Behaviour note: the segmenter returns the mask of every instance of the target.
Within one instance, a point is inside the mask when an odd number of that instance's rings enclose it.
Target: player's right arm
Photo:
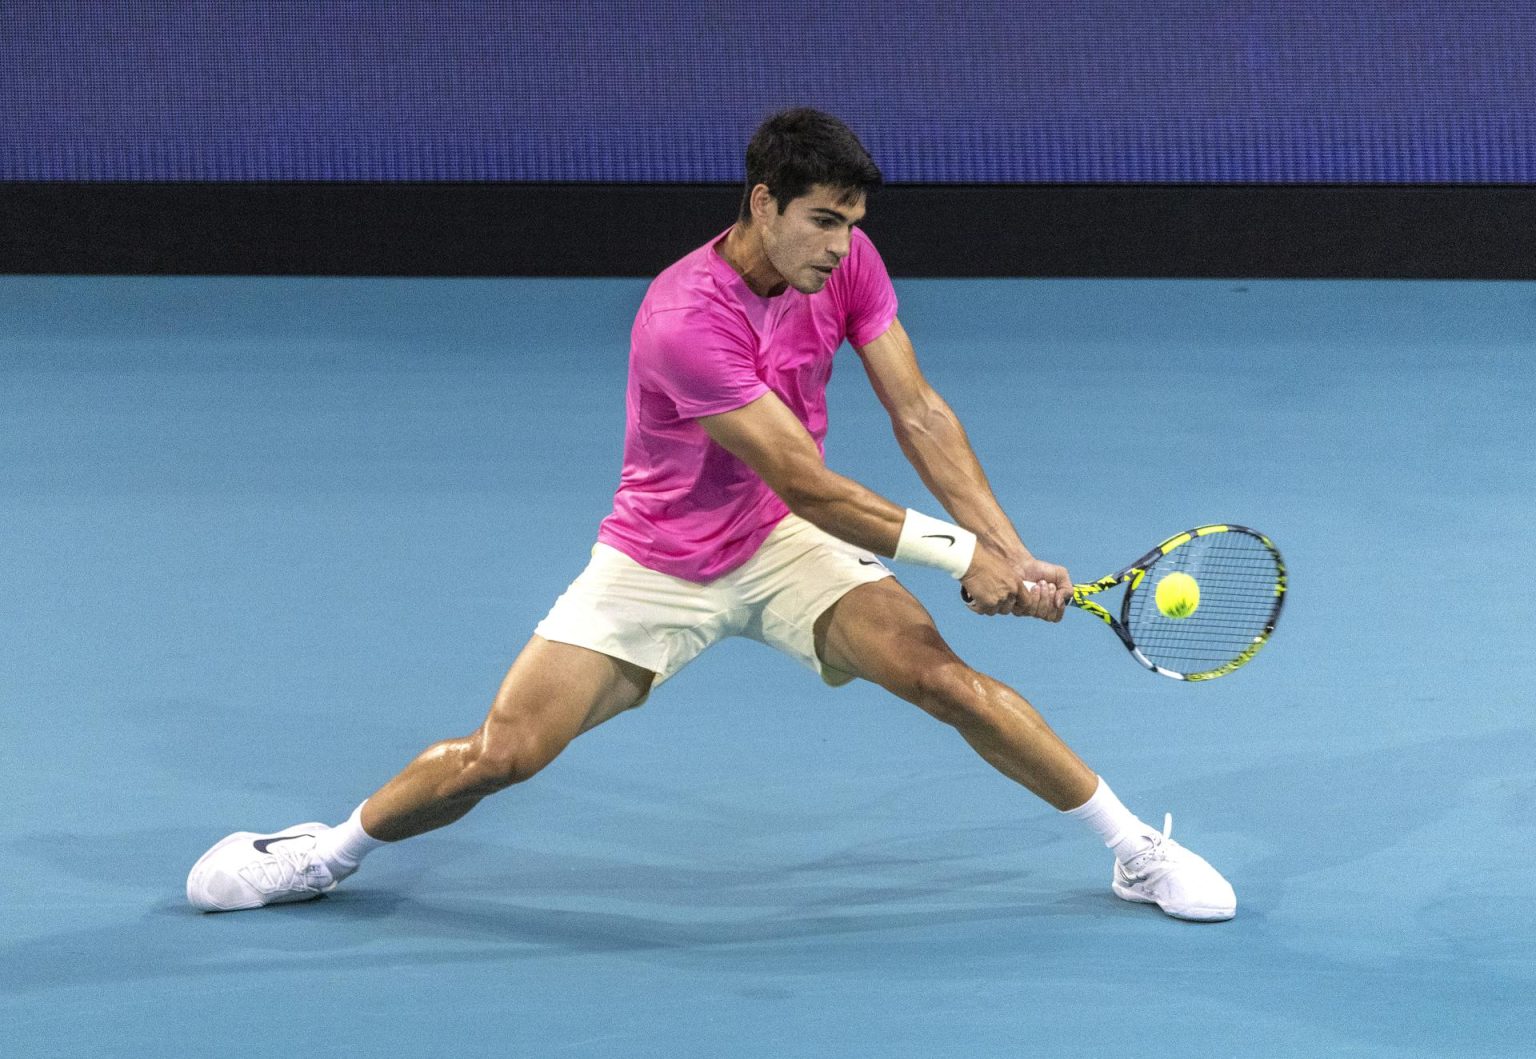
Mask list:
[[[743,407],[697,420],[713,440],[751,468],[784,502],[792,512],[833,536],[887,557],[895,557],[907,511],[861,484],[828,468],[808,431],[778,397],[770,391]],[[987,614],[1013,612],[1016,601],[1029,610],[1034,594],[1023,589],[1013,565],[999,550],[979,541],[962,583],[974,601],[973,608]]]

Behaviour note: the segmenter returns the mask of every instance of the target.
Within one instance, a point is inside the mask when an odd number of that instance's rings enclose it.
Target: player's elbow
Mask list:
[[[955,425],[954,415],[947,404],[933,390],[929,390],[920,398],[907,403],[892,414],[893,425],[898,435],[911,440],[933,439],[945,436]]]

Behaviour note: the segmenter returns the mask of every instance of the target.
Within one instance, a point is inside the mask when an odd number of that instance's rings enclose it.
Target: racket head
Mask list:
[[[1287,575],[1282,555],[1270,539],[1249,527],[1230,524],[1201,526],[1169,538],[1131,566],[1117,629],[1136,660],[1153,671],[1179,680],[1201,681],[1227,675],[1251,660],[1270,638],[1278,621],[1287,592]],[[1173,571],[1192,576],[1199,587],[1199,601],[1193,613],[1183,619],[1166,616],[1157,608],[1155,587]]]

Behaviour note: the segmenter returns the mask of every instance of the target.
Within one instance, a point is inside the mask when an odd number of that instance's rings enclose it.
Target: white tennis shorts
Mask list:
[[[647,568],[603,542],[594,545],[590,562],[534,631],[547,640],[577,645],[636,664],[655,673],[653,688],[668,680],[713,643],[730,636],[746,636],[784,652],[819,674],[831,687],[847,684],[853,676],[822,664],[814,649],[814,624],[824,611],[854,587],[892,576],[878,556],[837,539],[793,514],[786,516],[745,565],[709,583],[699,584]]]

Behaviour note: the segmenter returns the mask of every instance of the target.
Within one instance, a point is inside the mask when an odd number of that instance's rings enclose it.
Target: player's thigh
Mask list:
[[[956,705],[969,671],[944,640],[924,606],[893,577],[851,589],[818,619],[816,630],[817,652],[827,665],[875,683],[940,716]]]
[[[508,670],[481,730],[487,742],[526,745],[530,742],[555,753],[577,735],[642,702],[648,693],[654,674],[641,666],[583,647],[547,640],[535,634]]]

